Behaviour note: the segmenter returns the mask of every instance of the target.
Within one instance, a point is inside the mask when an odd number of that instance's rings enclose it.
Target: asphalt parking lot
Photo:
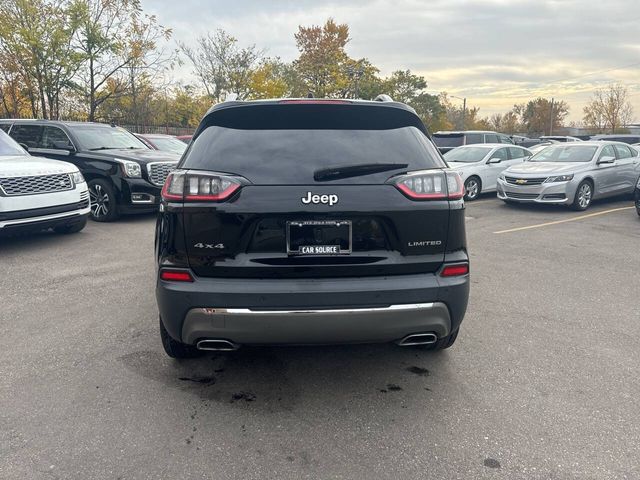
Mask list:
[[[386,345],[309,348],[246,348],[227,356],[209,355],[197,360],[175,361],[166,357],[160,346],[154,293],[153,216],[127,218],[114,224],[90,223],[82,233],[66,237],[50,234],[0,240],[1,290],[0,335],[0,479],[107,479],[234,478],[253,479],[431,478],[448,479],[640,479],[640,380],[640,297],[640,220],[628,199],[600,202],[583,214],[556,207],[509,207],[487,196],[467,206],[467,230],[472,260],[472,288],[469,309],[456,345],[450,350],[436,354]]]

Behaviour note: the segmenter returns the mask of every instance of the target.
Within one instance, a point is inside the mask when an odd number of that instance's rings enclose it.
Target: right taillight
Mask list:
[[[413,172],[394,179],[394,183],[397,188],[410,199],[415,200],[461,199],[464,194],[464,188],[460,177],[456,172],[440,170],[429,171]]]
[[[459,264],[453,264],[445,265],[440,272],[440,276],[445,277],[451,277],[467,275],[469,272],[469,263],[461,263]]]
[[[169,173],[162,190],[162,199],[169,201],[213,201],[217,202],[226,200],[241,187],[241,183],[235,178],[223,175],[203,173],[185,172],[174,172]]]

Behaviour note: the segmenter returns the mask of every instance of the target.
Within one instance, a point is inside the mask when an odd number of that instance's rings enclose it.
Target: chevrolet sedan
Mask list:
[[[621,142],[590,141],[549,146],[532,157],[528,162],[508,168],[499,176],[497,188],[498,197],[507,203],[547,203],[568,205],[577,210],[586,210],[593,200],[618,195],[631,195],[640,176],[640,159],[638,151]]]
[[[456,171],[460,176],[465,188],[465,199],[469,201],[475,200],[483,192],[496,192],[496,184],[498,176],[501,172],[511,166],[521,164],[533,155],[528,149],[514,145],[494,144],[473,144],[458,147],[445,153],[444,157],[450,167]]]

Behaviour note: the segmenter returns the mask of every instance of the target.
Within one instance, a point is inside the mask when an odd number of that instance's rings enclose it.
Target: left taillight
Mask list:
[[[464,188],[460,177],[456,172],[441,170],[435,170],[431,171],[425,171],[413,172],[394,179],[395,186],[406,196],[413,200],[432,200],[447,199],[454,200],[461,199],[464,194]]]
[[[162,190],[162,199],[169,201],[211,201],[218,202],[226,200],[241,187],[241,183],[235,178],[223,175],[203,173],[185,172],[171,172],[168,176]]]
[[[162,269],[160,272],[160,279],[165,281],[182,282],[195,282],[190,272],[186,270]]]

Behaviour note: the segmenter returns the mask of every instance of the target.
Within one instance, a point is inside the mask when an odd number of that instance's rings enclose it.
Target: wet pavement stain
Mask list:
[[[208,377],[179,377],[179,380],[183,381],[187,381],[202,384],[213,384],[216,382],[216,378],[212,376]]]
[[[412,366],[405,369],[407,370],[407,371],[414,374],[421,376],[429,376],[430,374],[429,370],[425,368],[423,368],[416,366]]]
[[[232,395],[232,399],[231,397],[230,403],[234,403],[234,402],[243,400],[247,402],[252,402],[256,400],[256,395],[250,392],[238,392],[233,394]]]
[[[502,467],[499,461],[495,459],[491,458],[486,458],[483,463],[485,467],[497,469]]]

